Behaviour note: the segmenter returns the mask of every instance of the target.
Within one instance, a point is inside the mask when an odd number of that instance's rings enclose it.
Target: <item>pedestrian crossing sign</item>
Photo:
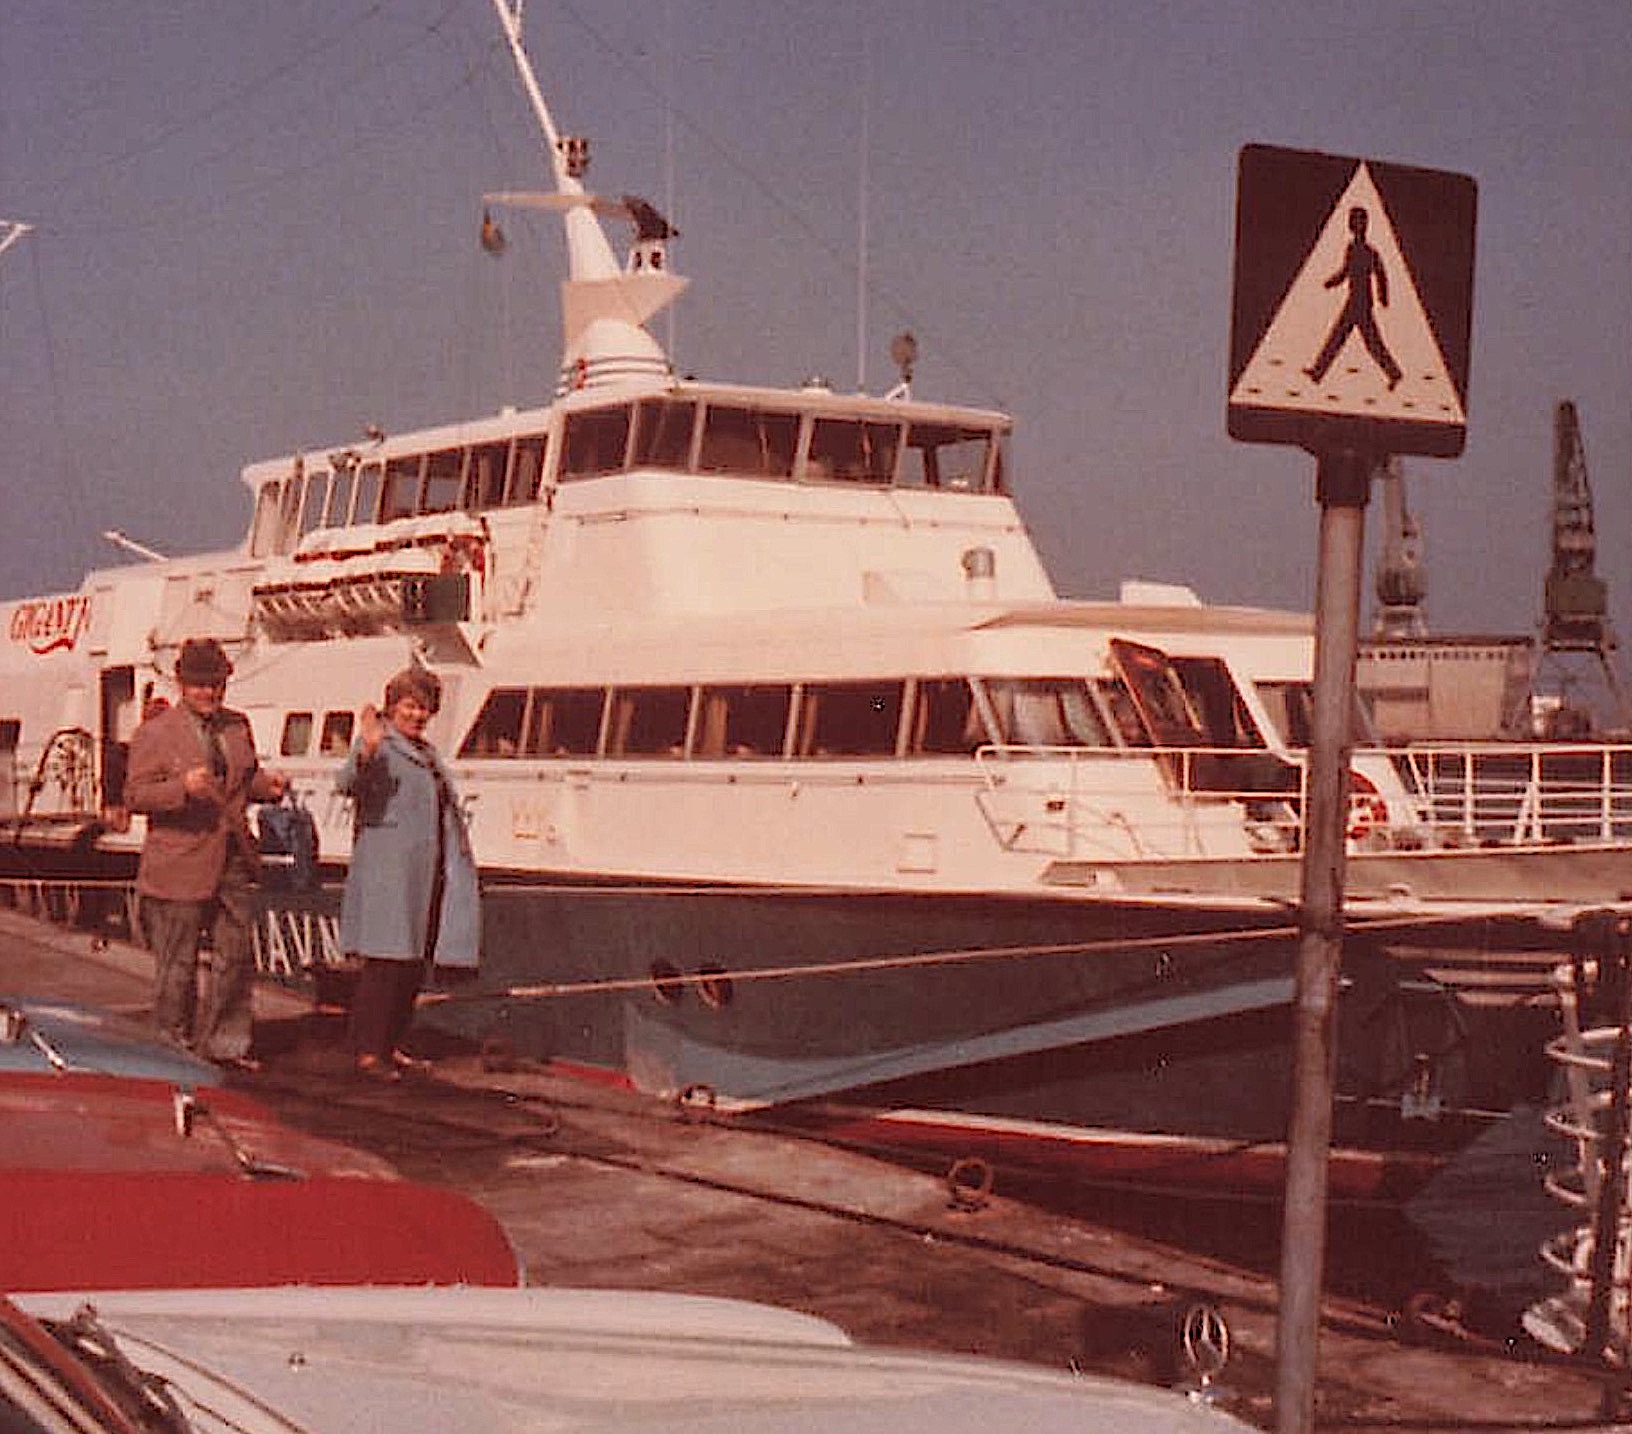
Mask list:
[[[1240,154],[1227,422],[1231,437],[1245,441],[1295,444],[1311,449],[1456,457],[1466,441],[1476,186],[1468,176],[1361,159],[1249,144]]]

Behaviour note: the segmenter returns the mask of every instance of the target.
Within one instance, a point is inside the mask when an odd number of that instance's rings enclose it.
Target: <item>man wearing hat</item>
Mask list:
[[[126,807],[149,818],[137,878],[145,934],[156,960],[154,1020],[161,1035],[229,1068],[253,1071],[251,1003],[254,975],[252,938],[253,888],[259,861],[246,816],[248,802],[280,799],[287,784],[282,774],[260,768],[248,718],[222,704],[232,666],[221,644],[212,638],[184,641],[175,668],[181,701],[145,719],[132,738],[124,795]],[[203,1002],[199,1000],[198,959],[201,932],[206,920],[212,925],[212,978]]]

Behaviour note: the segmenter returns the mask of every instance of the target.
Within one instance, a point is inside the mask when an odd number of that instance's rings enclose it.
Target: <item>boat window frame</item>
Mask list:
[[[506,684],[493,686],[489,689],[457,748],[458,758],[462,760],[509,760],[519,755],[526,724],[531,691],[528,687]],[[490,711],[502,700],[507,701],[519,697],[520,704],[517,710],[515,732],[508,752],[500,746],[506,739],[502,732],[484,730]],[[479,736],[494,743],[494,750],[476,750],[475,745]]]
[[[872,760],[901,757],[907,708],[906,694],[908,679],[904,677],[849,679],[814,679],[797,683],[795,726],[791,736],[788,752],[793,759],[819,761]],[[824,717],[820,698],[825,690],[869,687],[894,688],[896,704],[893,739],[888,749],[854,748],[818,750],[816,724]]]
[[[506,481],[504,507],[520,507],[539,501],[549,484],[548,480],[552,458],[552,446],[550,430],[546,429],[513,434]],[[533,453],[536,448],[537,468],[527,480],[528,492],[520,493],[517,486],[525,473],[524,457]]]
[[[634,401],[628,461],[630,469],[650,468],[665,472],[696,472],[698,447],[701,440],[701,416],[704,404],[699,397],[666,394],[648,396]],[[650,416],[653,410],[664,410],[664,421],[657,425],[659,432],[667,432],[667,418],[672,412],[683,408],[690,410],[683,457],[678,465],[651,455],[647,445],[647,434],[651,427]]]
[[[633,401],[625,401],[574,410],[563,415],[555,480],[561,484],[586,481],[627,471],[634,428]],[[586,454],[575,453],[575,442],[586,441],[590,451]],[[581,457],[586,466],[577,466]]]
[[[384,483],[384,462],[377,457],[369,457],[357,465],[357,478],[354,492],[351,525],[369,525],[378,521]],[[366,508],[363,503],[366,494],[367,499]]]
[[[606,714],[609,688],[605,686],[587,687],[567,685],[530,688],[527,706],[523,721],[520,756],[548,760],[581,759],[597,755],[600,751],[606,724]],[[555,712],[561,700],[584,699],[583,706],[587,710],[592,698],[595,712],[594,727],[586,745],[564,747],[552,744],[550,750],[543,750],[544,742],[539,729],[541,712]],[[552,719],[550,737],[555,738],[558,726]]]
[[[302,501],[299,519],[299,529],[296,542],[313,532],[321,530],[328,525],[328,508],[330,497],[331,471],[326,468],[308,468],[305,475],[305,491]]]
[[[795,707],[795,684],[791,682],[716,682],[699,684],[694,697],[695,709],[688,752],[694,759],[706,761],[750,760],[758,761],[783,759],[788,751]],[[751,700],[760,693],[768,697],[775,693],[781,704],[781,730],[774,743],[732,742],[732,736],[743,737],[741,730],[733,734],[731,720],[732,710],[743,711],[741,706],[733,707],[733,697]]]
[[[385,460],[380,494],[379,519],[380,523],[390,523],[417,516],[421,510],[420,505],[423,493],[427,454],[423,451],[393,455]],[[395,484],[410,490],[403,507],[391,503]]]
[[[421,514],[444,514],[461,510],[465,481],[465,474],[470,452],[468,445],[430,450],[424,456],[418,505],[416,511]],[[451,500],[445,506],[431,507],[432,483],[439,481],[446,485],[449,480],[445,462],[449,458],[453,459],[452,488]],[[439,477],[437,471],[439,461],[443,462],[443,471]]]
[[[250,556],[254,558],[267,558],[278,554],[279,517],[282,507],[282,491],[284,479],[277,478],[263,482],[257,488],[250,532]]]
[[[343,756],[350,751],[355,731],[356,714],[349,709],[331,709],[324,712],[322,722],[318,732],[317,755],[330,757]]]
[[[800,479],[805,482],[892,489],[897,483],[908,426],[904,419],[889,419],[868,415],[809,411],[806,416],[805,432],[800,447]],[[837,455],[818,453],[818,434],[824,427],[854,429],[860,437],[859,447],[864,451],[869,448],[868,437],[872,430],[882,429],[894,432],[888,472],[881,476],[872,467],[864,467],[860,472],[839,471]],[[834,465],[825,471],[817,466],[829,461]]]
[[[326,509],[327,519],[326,526],[333,528],[349,526],[351,519],[351,512],[356,494],[357,463],[341,463],[331,470],[328,501]]]
[[[731,477],[783,482],[794,480],[808,427],[809,411],[801,408],[753,402],[745,399],[703,399],[694,453],[694,472],[706,476]],[[751,468],[709,456],[711,422],[717,414],[734,414],[753,419],[754,433],[747,435],[760,455],[757,467]],[[765,443],[765,420],[792,423],[791,446],[787,448],[785,470],[770,471],[766,459],[777,450]],[[727,438],[739,442],[744,435],[722,435],[716,440],[723,444]]]
[[[696,686],[682,683],[632,683],[611,685],[608,695],[608,713],[602,737],[602,751],[607,758],[626,761],[680,761],[688,757],[696,715]],[[683,694],[686,706],[677,741],[672,726],[665,735],[671,740],[663,742],[657,737],[641,739],[661,743],[632,749],[630,743],[637,722],[657,707],[663,697]]]
[[[310,710],[293,710],[285,713],[280,733],[278,750],[280,757],[300,757],[306,755],[310,750],[315,727],[315,713]],[[302,733],[297,740],[296,733]]]
[[[1103,707],[1095,679],[1083,674],[1057,673],[986,674],[973,679],[986,702],[996,743],[1006,747],[1068,748],[1074,751],[1095,752],[1114,751],[1127,743],[1117,740],[1123,735]],[[1001,697],[1000,686],[1006,684],[1017,690],[1028,685],[1037,690],[1029,695],[1048,698],[1051,704],[1049,713],[1056,732],[1049,741],[1024,736],[1016,729],[1014,709]],[[1098,741],[1082,741],[1081,715],[1091,719]],[[1082,698],[1082,711],[1076,719],[1063,706],[1067,699]]]
[[[462,505],[466,511],[481,512],[504,507],[510,468],[515,449],[515,440],[511,438],[477,442],[470,445],[467,452],[463,500]],[[478,489],[478,479],[481,457],[485,453],[496,453],[499,457],[496,494],[490,501],[485,501]]]
[[[1007,490],[1001,453],[1007,434],[997,424],[909,418],[896,465],[896,487],[928,491],[975,494],[1001,493]],[[965,483],[953,482],[941,469],[939,454],[943,448],[978,440],[983,443],[984,451],[980,471]],[[915,444],[913,436],[928,431],[941,431],[950,435],[962,432],[962,439],[949,437],[931,447]]]
[[[906,698],[906,724],[902,756],[908,759],[923,758],[967,757],[997,740],[997,728],[988,702],[982,702],[983,694],[976,679],[966,674],[920,675],[909,678]],[[970,746],[926,748],[923,743],[928,711],[922,696],[925,687],[961,684],[968,696],[968,705],[964,715],[964,727],[967,732],[972,721],[979,733]]]

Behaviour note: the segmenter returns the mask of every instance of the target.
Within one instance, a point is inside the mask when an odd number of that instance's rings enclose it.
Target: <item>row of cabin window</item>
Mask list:
[[[458,754],[465,758],[558,757],[795,758],[966,755],[992,741],[1026,746],[1113,746],[1110,726],[1091,685],[1082,678],[972,680],[960,677],[817,683],[601,688],[499,688],[491,693]],[[1148,746],[1148,735],[1131,731],[1122,740]]]
[[[988,740],[1033,746],[1106,746],[1112,729],[1123,746],[1148,746],[1152,740],[1124,684],[1114,679],[980,679],[995,735],[983,718],[970,681],[954,678],[917,680],[900,682],[802,684],[799,723],[790,730],[795,689],[789,684],[714,686],[693,689],[678,686],[616,689],[609,709],[606,688],[500,688],[491,693],[459,753],[464,757],[587,756],[599,754],[605,725],[608,755],[721,757],[801,755],[967,755]],[[342,756],[349,750],[356,723],[352,711],[325,711],[320,726],[311,710],[286,714],[278,750],[283,757],[306,756],[316,731],[318,756]],[[1266,683],[1258,686],[1273,711],[1283,713],[1292,747],[1307,746],[1307,683]],[[1206,724],[1211,745],[1253,748],[1264,744],[1238,698],[1217,700],[1230,713]],[[1179,664],[1188,692],[1199,696],[1197,677],[1213,663]],[[0,720],[0,751],[17,745],[19,722]],[[1228,720],[1229,731],[1220,731],[1216,720]]]
[[[902,423],[825,417],[789,411],[704,404],[695,400],[651,399],[568,415],[563,426],[558,478],[563,483],[640,467],[757,477],[942,488],[977,492],[1004,491],[1002,444],[993,430],[976,426]],[[325,527],[342,527],[459,510],[481,511],[537,501],[545,470],[546,434],[537,433],[481,444],[304,471],[264,485],[258,495],[252,542],[254,556],[290,551],[301,536]]]

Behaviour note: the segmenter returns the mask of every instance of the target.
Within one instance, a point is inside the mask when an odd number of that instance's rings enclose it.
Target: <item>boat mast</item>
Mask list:
[[[663,349],[645,327],[647,320],[671,304],[687,283],[668,271],[664,243],[674,232],[648,204],[627,196],[621,201],[604,201],[587,192],[581,181],[588,164],[588,141],[559,133],[521,39],[522,0],[492,0],[524,90],[546,140],[555,187],[553,196],[506,193],[485,196],[487,202],[562,211],[568,255],[568,277],[562,287],[564,346],[559,392],[611,385],[665,386],[672,378],[672,368]],[[618,215],[635,223],[638,238],[627,265],[620,265],[597,215]]]

